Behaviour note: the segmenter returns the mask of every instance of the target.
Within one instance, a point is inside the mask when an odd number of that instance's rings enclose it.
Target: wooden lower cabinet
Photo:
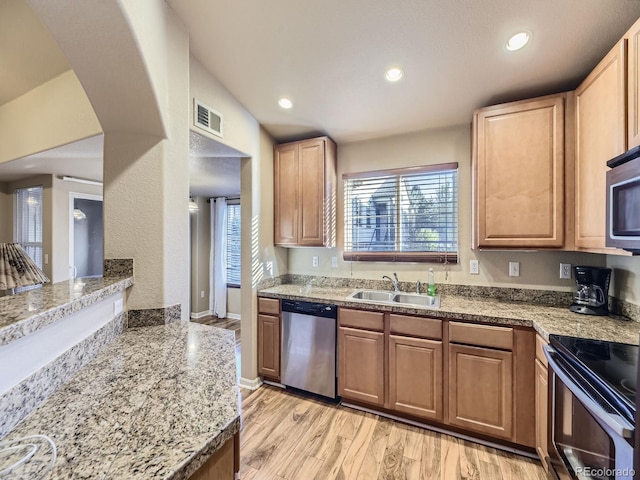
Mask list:
[[[394,335],[389,335],[389,386],[390,408],[394,410],[415,416],[439,421],[443,421],[443,368],[442,364],[443,346],[442,341],[437,341]]]
[[[545,469],[549,469],[546,460],[548,456],[548,419],[549,421],[548,408],[549,404],[548,397],[548,370],[537,358],[535,361],[535,388],[536,410],[536,450],[540,458]]]
[[[275,381],[280,381],[280,316],[258,314],[258,373]]]
[[[384,406],[384,380],[385,376],[384,361],[384,333],[344,327],[339,327],[338,334],[338,394],[344,398],[359,401],[378,406]]]
[[[453,344],[449,344],[449,423],[455,426],[504,439],[511,440],[513,435],[513,352]]]
[[[224,444],[195,472],[189,478],[189,480],[233,480],[239,471],[239,432],[234,437],[230,439]]]

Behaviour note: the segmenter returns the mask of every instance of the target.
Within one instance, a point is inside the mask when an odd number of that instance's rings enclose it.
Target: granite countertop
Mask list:
[[[273,287],[259,290],[258,295],[265,297],[296,300],[309,300],[362,309],[422,315],[438,318],[463,320],[473,322],[485,322],[497,324],[532,327],[547,340],[550,334],[556,334],[639,345],[640,323],[621,316],[612,315],[607,317],[590,316],[569,312],[568,305],[556,306],[542,306],[519,302],[489,298],[452,295],[441,295],[441,307],[437,309],[393,305],[348,299],[347,296],[354,292],[356,288],[307,286],[296,284],[284,284]]]
[[[83,278],[43,285],[42,287],[13,295],[0,297],[0,347],[29,334],[79,310],[83,309],[133,285],[133,277],[129,276],[116,277]]]
[[[240,429],[239,393],[236,380],[235,339],[233,332],[210,326],[184,322],[173,324],[127,330],[4,438],[2,442],[37,434],[47,435],[55,442],[58,457],[53,469],[43,479],[186,479]],[[43,447],[36,456],[10,478],[39,478],[51,458],[51,448]]]

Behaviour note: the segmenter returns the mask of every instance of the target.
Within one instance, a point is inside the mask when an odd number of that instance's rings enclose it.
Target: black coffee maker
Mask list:
[[[612,270],[608,268],[581,266],[575,266],[574,270],[576,281],[576,291],[574,295],[574,302],[569,308],[573,312],[590,315],[599,315],[604,316],[608,315],[608,292]]]

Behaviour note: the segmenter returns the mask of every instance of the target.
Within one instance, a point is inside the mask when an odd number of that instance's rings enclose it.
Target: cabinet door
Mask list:
[[[299,162],[300,234],[300,246],[323,246],[324,236],[324,176],[325,144],[324,140],[313,140],[299,143]]]
[[[394,335],[389,335],[389,392],[391,409],[420,417],[442,421],[443,416],[442,405],[443,391],[442,374],[442,342]]]
[[[556,95],[480,110],[476,115],[476,150],[474,170],[475,182],[475,235],[477,247],[562,247],[564,243],[564,95]]]
[[[512,371],[513,356],[511,352],[459,345],[449,344],[449,422],[453,425],[474,431],[510,440],[513,432],[513,384]]]
[[[280,318],[277,316],[264,315],[258,314],[258,373],[273,380],[280,381]]]
[[[546,460],[548,452],[548,371],[537,358],[535,361],[535,389],[536,411],[536,450],[541,461],[545,469],[549,469]]]
[[[338,337],[339,350],[338,354],[339,362],[338,385],[339,395],[346,399],[350,399],[380,406],[384,405],[384,334],[380,332],[374,332],[344,327],[340,327]]]
[[[298,241],[298,226],[299,222],[298,213],[298,152],[297,145],[287,144],[275,148],[274,167],[274,240],[276,245],[296,245]]]
[[[576,123],[575,176],[576,207],[575,218],[575,244],[578,249],[597,251],[605,249],[606,207],[606,162],[613,157],[626,151],[626,40],[621,40],[589,75],[576,91]]]
[[[640,21],[637,21],[627,33],[628,43],[628,143],[627,148],[629,149],[640,144]]]

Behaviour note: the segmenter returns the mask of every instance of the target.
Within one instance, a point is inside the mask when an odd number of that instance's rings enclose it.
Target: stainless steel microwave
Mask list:
[[[640,255],[640,145],[606,163],[611,168],[606,174],[607,198],[606,246],[623,249]]]

